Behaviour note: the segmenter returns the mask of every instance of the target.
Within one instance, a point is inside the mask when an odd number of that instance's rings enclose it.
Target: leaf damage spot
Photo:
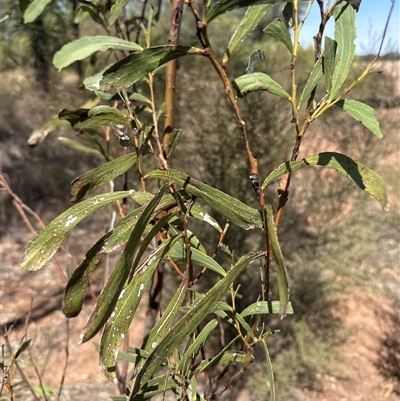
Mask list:
[[[67,228],[77,220],[77,216],[69,215],[65,224],[66,229]]]
[[[141,292],[144,288],[144,284],[142,282],[139,287],[138,296],[139,298],[141,294]]]

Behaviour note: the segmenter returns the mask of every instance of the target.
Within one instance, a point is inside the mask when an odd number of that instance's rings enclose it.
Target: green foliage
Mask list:
[[[386,187],[381,177],[372,170],[361,163],[355,161],[344,155],[332,152],[324,152],[319,154],[307,157],[300,161],[286,162],[272,172],[265,180],[262,186],[264,188],[274,180],[279,178],[288,173],[293,172],[305,166],[314,165],[326,166],[344,175],[352,181],[361,189],[369,193],[378,200],[384,210],[388,205]]]
[[[103,329],[99,351],[102,370],[109,380],[119,382],[117,354],[150,281],[160,280],[160,267],[169,262],[179,277],[179,283],[171,290],[172,294],[158,321],[152,324],[142,346],[120,357],[135,364],[132,376],[123,379],[129,384],[129,400],[147,399],[156,394],[172,391],[178,399],[213,399],[223,395],[217,386],[201,390],[199,374],[203,372],[218,378],[223,369],[239,364],[238,372],[224,385],[227,389],[234,379],[249,367],[256,347],[261,347],[269,384],[269,400],[277,399],[269,347],[272,330],[268,325],[269,315],[296,315],[296,306],[289,298],[290,266],[284,261],[285,249],[280,245],[282,215],[286,207],[292,174],[306,166],[325,166],[338,172],[378,200],[383,207],[387,206],[386,188],[380,176],[368,167],[344,154],[323,152],[297,160],[301,145],[310,125],[335,104],[381,139],[382,135],[372,107],[344,97],[372,71],[373,62],[340,94],[341,89],[348,79],[354,56],[355,25],[356,11],[346,2],[335,3],[333,10],[335,21],[335,39],[325,38],[325,47],[314,61],[309,73],[298,66],[299,51],[298,38],[302,27],[297,0],[283,8],[283,19],[276,19],[263,30],[291,54],[291,85],[287,92],[280,83],[280,77],[252,71],[264,61],[263,52],[258,49],[253,52],[245,74],[236,78],[227,75],[227,68],[234,62],[233,54],[242,42],[260,23],[271,7],[271,1],[238,0],[208,1],[199,11],[197,3],[189,1],[195,20],[200,49],[188,43],[177,45],[182,16],[177,10],[171,22],[169,40],[165,37],[154,47],[153,11],[143,14],[135,43],[131,40],[129,18],[121,17],[122,12],[129,14],[126,0],[100,7],[90,2],[80,11],[89,13],[94,22],[111,33],[111,25],[115,26],[115,36],[88,36],[68,43],[53,57],[54,66],[60,70],[75,62],[90,57],[95,66],[99,51],[115,56],[118,61],[97,64],[98,69],[82,85],[96,100],[91,106],[74,109],[64,109],[58,114],[59,121],[66,121],[86,139],[85,148],[69,142],[70,146],[85,153],[91,148],[106,158],[105,164],[77,177],[72,184],[72,201],[78,203],[54,219],[28,246],[22,269],[38,270],[48,262],[74,227],[82,220],[100,208],[123,199],[120,220],[92,246],[70,278],[66,288],[63,313],[71,318],[80,314],[91,275],[104,255],[119,247],[123,250],[107,280],[81,336],[81,342],[88,341]],[[236,146],[247,158],[247,187],[241,191],[222,191],[209,184],[201,171],[211,160],[223,158],[224,154],[209,148],[214,138],[199,137],[207,152],[199,155],[201,165],[198,174],[190,174],[170,166],[189,150],[189,144],[183,146],[186,131],[175,128],[175,91],[190,92],[190,79],[187,87],[176,85],[177,59],[185,60],[187,55],[202,56],[219,79],[221,89],[214,90],[227,96],[231,113],[215,110],[221,117],[221,127],[211,133],[231,146],[228,129],[239,131],[242,144]],[[266,143],[256,149],[252,130],[243,118],[247,98],[262,94],[245,95],[256,91],[266,91],[275,96],[274,101],[292,115],[292,124],[282,123],[295,137],[291,158],[267,175],[273,167],[255,159]],[[217,48],[211,44],[207,28],[228,11],[244,7],[249,7],[229,40]],[[101,194],[82,201],[85,196],[126,173],[133,168],[140,178],[131,186],[125,178],[125,190]],[[242,282],[245,273],[254,276],[254,265],[262,265],[257,300],[243,299],[236,284]],[[302,363],[313,372],[314,358],[306,349],[312,338],[308,329],[293,332],[295,343],[299,346]],[[212,351],[212,358],[206,358],[204,351],[215,334],[218,322],[230,332],[234,340]],[[52,116],[29,138],[32,145],[38,144],[61,123]],[[25,11],[25,20],[32,21],[42,13],[47,2],[35,0]],[[272,195],[268,184],[280,177],[276,213],[270,203]],[[164,67],[167,84],[163,100],[158,93],[159,70]],[[201,243],[208,228],[216,235],[211,253]],[[253,101],[260,110],[247,112],[249,120],[265,110],[263,100]],[[308,76],[299,100],[297,90],[300,74]],[[224,159],[221,170],[234,176],[237,170]],[[317,104],[317,89],[323,78],[325,93]],[[140,206],[127,211],[128,200],[135,201]],[[154,304],[159,295],[152,289],[149,295]],[[111,144],[116,144],[118,156],[110,155]],[[295,289],[301,278],[296,277],[291,286]],[[118,140],[113,142],[109,137],[113,132]],[[195,96],[201,114],[203,106]],[[229,230],[238,238],[231,241]],[[293,28],[294,41],[290,35],[289,26]],[[217,53],[222,54],[222,62],[217,61]],[[258,201],[257,208],[247,205]],[[160,120],[164,113],[164,128]],[[300,108],[307,102],[306,111]],[[106,142],[97,139],[101,134]]]

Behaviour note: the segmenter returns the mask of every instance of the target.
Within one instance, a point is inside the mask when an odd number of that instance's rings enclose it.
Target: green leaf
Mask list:
[[[211,22],[215,18],[223,14],[236,8],[240,8],[257,5],[258,4],[275,3],[277,0],[212,0],[207,12],[206,11],[205,19],[207,23]]]
[[[130,0],[116,0],[114,4],[112,6],[110,12],[109,25],[112,26],[116,21],[121,13],[123,9],[129,1]]]
[[[64,145],[72,149],[85,153],[89,153],[93,154],[102,155],[102,152],[98,149],[87,146],[79,142],[66,137],[58,137],[58,140]]]
[[[251,55],[248,62],[248,65],[244,73],[247,74],[252,74],[254,71],[255,67],[258,62],[266,60],[265,59],[265,54],[260,50],[255,50]]]
[[[186,55],[192,55],[197,53],[198,49],[185,46],[166,46],[153,47],[146,49],[139,53],[132,54],[120,60],[104,72],[100,85],[101,89],[107,89],[110,87],[115,87],[120,89],[128,87],[145,77],[148,73],[153,71],[158,67],[165,64],[170,61]]]
[[[126,332],[127,332],[144,293],[145,288],[151,279],[156,268],[165,253],[168,252],[169,246],[178,238],[171,238],[162,244],[147,257],[136,270],[130,283],[121,292],[115,306],[102,334],[100,349],[100,361],[103,372],[108,379],[112,381],[116,378],[115,365],[115,359],[116,351],[122,342]]]
[[[236,91],[238,96],[242,98],[249,93],[255,91],[264,90],[283,98],[289,100],[291,99],[290,95],[275,81],[271,77],[266,74],[258,72],[259,73],[247,74],[242,76],[238,78],[233,81],[233,85]]]
[[[316,165],[325,166],[335,170],[351,180],[354,184],[374,197],[382,206],[385,209],[388,203],[385,183],[379,175],[361,163],[356,161],[345,155],[333,152],[324,152],[315,155],[309,156],[299,161],[293,162],[285,162],[272,172],[265,180],[262,186],[263,190],[271,182],[281,177],[286,173],[293,172],[305,166]]]
[[[353,100],[348,100],[344,99],[335,103],[335,105],[341,108],[367,128],[379,138],[381,139],[383,136],[380,129],[380,125],[375,115],[375,112],[373,108],[361,102]]]
[[[333,72],[334,70],[337,46],[337,42],[327,36],[325,38],[325,48],[322,55],[322,60],[323,72],[325,80],[326,90],[327,93],[331,91],[332,85]]]
[[[269,24],[267,26],[263,31],[271,36],[275,39],[283,43],[289,51],[291,55],[293,52],[293,46],[291,38],[286,25],[281,19],[277,18]]]
[[[98,241],[95,244],[86,254],[85,258],[82,262],[75,270],[69,280],[65,290],[63,306],[62,310],[65,316],[70,318],[76,316],[81,312],[85,294],[89,286],[90,276],[93,271],[97,266],[102,256],[101,250],[108,238],[113,232],[109,232]]]
[[[191,256],[191,260],[193,264],[202,267],[206,267],[211,270],[219,274],[223,277],[226,277],[226,272],[214,259],[200,251],[195,248],[190,248]],[[170,250],[169,254],[172,259],[177,262],[186,262],[186,252],[185,248],[181,242],[177,242]]]
[[[188,278],[185,275],[179,287],[163,313],[161,318],[157,322],[150,332],[142,348],[146,351],[144,352],[150,353],[154,348],[170,330],[173,323],[175,319],[179,312],[179,310],[186,297],[187,293]],[[143,363],[136,364],[135,368],[138,369],[142,367],[144,363],[145,359],[142,359]],[[176,241],[173,246],[173,248],[176,244]]]
[[[75,18],[74,22],[77,24],[80,24],[84,22],[88,14],[89,14],[92,20],[96,23],[100,25],[104,28],[106,28],[105,24],[103,20],[100,15],[100,8],[102,7],[96,4],[82,4],[80,5],[79,5],[76,11]]]
[[[47,135],[60,126],[68,124],[67,122],[59,119],[58,115],[53,115],[33,131],[28,140],[28,146],[34,147],[40,144],[47,136]]]
[[[129,237],[129,233],[136,224],[138,218],[146,206],[143,206],[131,212],[114,226],[113,232],[103,250],[107,253],[111,252],[120,246],[126,243]],[[168,210],[177,205],[176,200],[172,195],[164,195],[156,207],[155,212],[162,210]],[[134,191],[130,194],[134,200],[140,204],[147,204],[153,198],[152,194]]]
[[[129,196],[129,191],[122,191],[105,194],[102,194],[86,200],[70,208],[55,219],[28,244],[25,256],[21,266],[22,270],[37,270],[44,266],[51,258],[60,246],[70,231],[82,220],[100,208],[105,206],[115,201]]]
[[[136,153],[130,153],[132,154],[125,155],[111,161],[80,176],[73,180],[71,186],[72,186],[71,191],[72,197],[71,202],[76,202],[82,199],[87,194],[109,182],[115,178],[123,174],[131,168],[137,161],[137,157]]]
[[[194,370],[200,372],[206,371],[212,366],[227,364],[232,362],[239,363],[244,363],[246,359],[246,353],[239,351],[228,351],[224,350],[215,357],[211,359],[202,361],[196,365]]]
[[[207,223],[213,227],[220,233],[223,231],[218,222],[201,208],[198,205],[194,204],[190,209],[190,215],[199,220],[203,221]]]
[[[322,66],[322,56],[314,65],[314,66],[310,74],[306,84],[302,92],[298,106],[298,110],[299,110],[303,103],[307,100],[308,100],[313,90],[318,84],[323,75]]]
[[[160,190],[156,196],[152,199],[143,211],[136,223],[129,238],[128,242],[122,254],[118,260],[109,278],[107,283],[99,297],[97,304],[82,332],[81,337],[81,343],[85,342],[92,338],[102,327],[110,316],[118,300],[122,295],[123,287],[130,273],[134,255],[140,243],[142,235],[146,227],[152,216],[154,211],[162,196],[168,187],[166,184]]]
[[[279,312],[282,318],[286,315],[286,311],[289,300],[289,288],[287,271],[284,263],[275,225],[273,211],[271,205],[266,205],[265,210],[266,214],[268,231],[272,249],[272,253],[276,263],[277,277],[280,306],[280,310]]]
[[[258,301],[250,305],[239,314],[243,317],[245,317],[260,314],[278,314],[282,310],[280,301]],[[292,304],[289,301],[286,307],[286,314],[293,314]]]
[[[211,311],[230,286],[245,269],[251,263],[262,255],[262,253],[252,253],[244,256],[235,264],[223,279],[222,279],[209,290],[206,295],[199,300],[193,308],[180,320],[170,332],[166,334],[147,359],[143,367],[138,373],[132,395],[140,389],[151,377],[167,356],[178,347],[187,336],[192,333],[201,322]]]
[[[269,383],[270,397],[270,401],[275,401],[275,384],[273,371],[271,359],[270,357],[268,348],[265,339],[264,339],[260,341],[262,343],[265,355],[265,358],[267,369]]]
[[[167,157],[170,158],[179,140],[183,133],[184,132],[180,129],[173,129],[171,136],[170,142],[168,148],[168,153]]]
[[[241,315],[232,310],[232,307],[229,307],[230,314],[229,315],[225,312],[226,308],[214,308],[213,313],[214,313],[226,321],[230,326],[235,327],[235,321],[239,322],[239,324],[243,327],[245,331],[250,337],[252,341],[255,341],[256,339],[255,335],[253,331],[249,325],[244,319]]]
[[[233,223],[244,229],[263,228],[263,223],[259,211],[248,206],[236,199],[216,189],[174,169],[167,170],[155,170],[147,174],[145,178],[158,178],[168,182],[172,181],[183,188],[187,192],[200,198],[212,208]]]
[[[31,340],[32,339],[28,339],[20,344],[17,349],[12,355],[11,360],[12,358],[12,362],[18,358],[22,352],[23,352],[30,346]],[[9,365],[10,367],[10,362]]]
[[[123,125],[127,127],[131,127],[129,116],[125,114],[121,111],[115,108],[107,106],[97,106],[90,109],[83,109],[71,110],[63,109],[59,114],[60,119],[69,121],[71,125],[74,129],[83,129],[98,128],[104,126]]]
[[[135,364],[141,359],[145,359],[148,357],[149,353],[148,353],[143,350],[139,348],[128,347],[128,353],[123,352],[119,351],[117,355],[117,360],[126,360],[134,364]]]
[[[291,1],[288,1],[285,5],[282,11],[282,15],[287,25],[292,28],[293,26],[293,5]]]
[[[93,76],[91,76],[87,77],[83,82],[83,87],[88,90],[93,91],[99,91],[100,89],[100,82],[103,76],[104,71],[108,68],[108,67]],[[113,97],[113,94],[106,94],[110,96],[110,99],[112,95]]]
[[[340,89],[347,77],[354,58],[355,48],[354,42],[356,38],[356,12],[347,2],[343,2],[335,6],[333,13],[335,20],[335,39],[338,45],[338,54],[336,58],[337,59],[333,74],[331,91],[329,95],[328,101],[332,101]]]
[[[254,30],[261,20],[271,8],[273,6],[270,4],[261,4],[248,7],[248,8],[240,24],[236,30],[231,38],[223,58],[222,64],[226,66],[231,56],[236,49],[250,33]]]
[[[178,367],[178,372],[186,372],[191,359],[196,356],[199,349],[202,345],[207,339],[211,333],[218,324],[217,318],[209,321],[202,331],[198,334],[193,342],[182,356],[179,362]]]
[[[43,12],[46,7],[52,0],[33,0],[28,6],[25,11],[24,14],[24,22],[25,24],[30,23],[36,20],[36,18],[40,16]]]
[[[145,103],[149,105],[151,105],[151,100],[144,96],[138,93],[129,93],[128,95],[128,99],[131,100],[139,101]],[[180,130],[175,130],[178,131],[182,131]]]
[[[113,401],[137,401],[150,400],[157,395],[162,393],[167,393],[169,390],[173,390],[180,387],[180,383],[168,373],[169,374],[159,376],[152,379],[144,386],[142,390],[137,393],[133,398],[125,395],[121,396],[117,396],[111,397]],[[198,401],[206,401],[203,399],[197,400]],[[165,399],[165,394],[163,394],[163,398]],[[156,399],[160,399],[157,396]]]
[[[136,43],[111,36],[87,36],[70,42],[61,48],[54,56],[53,63],[56,68],[60,70],[79,60],[82,60],[98,51],[106,51],[110,49],[140,52],[144,49]]]

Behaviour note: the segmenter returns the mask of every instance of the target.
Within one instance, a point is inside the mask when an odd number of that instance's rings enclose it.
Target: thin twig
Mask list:
[[[66,330],[65,351],[65,361],[63,369],[62,377],[60,383],[58,391],[57,399],[60,401],[64,383],[69,362],[69,344],[70,332],[69,319],[65,319],[66,325]]]

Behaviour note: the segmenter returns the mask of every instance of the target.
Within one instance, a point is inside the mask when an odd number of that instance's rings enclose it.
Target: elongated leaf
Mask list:
[[[55,219],[40,233],[28,244],[25,256],[21,266],[22,270],[37,270],[44,266],[51,258],[60,246],[70,231],[82,220],[100,208],[105,206],[112,202],[129,196],[129,191],[121,191],[106,194],[102,194],[86,200],[70,208]]]
[[[222,229],[217,221],[213,218],[200,207],[195,204],[191,207],[190,211],[190,215],[199,220],[203,221],[207,223],[213,227],[219,232],[222,233]]]
[[[223,14],[236,8],[240,8],[257,5],[258,4],[275,3],[276,0],[221,0],[212,0],[209,8],[207,13],[205,17],[207,23],[208,23],[218,16]]]
[[[82,262],[75,270],[68,282],[64,295],[63,310],[64,315],[69,318],[77,316],[81,312],[85,294],[89,286],[90,275],[97,266],[102,255],[100,251],[103,246],[112,232],[109,232],[98,241],[95,244],[86,254],[85,258]]]
[[[270,357],[268,348],[265,340],[264,338],[261,342],[263,346],[265,355],[265,359],[266,363],[269,382],[270,396],[269,400],[271,401],[275,401],[276,397],[275,392],[275,384],[273,371],[271,359]]]
[[[137,161],[137,156],[135,152],[131,154],[125,155],[113,160],[76,178],[72,182],[71,192],[72,196],[71,202],[76,202],[82,199],[87,194],[100,187],[129,170]]]
[[[238,78],[233,81],[233,86],[237,92],[238,97],[243,97],[249,93],[255,91],[264,90],[283,98],[289,100],[291,99],[290,95],[275,81],[271,77],[266,74],[257,72],[259,73],[247,74],[242,76]]]
[[[85,129],[98,128],[104,126],[123,125],[127,127],[131,127],[129,116],[115,108],[107,106],[97,106],[90,109],[83,109],[71,110],[63,109],[59,114],[60,119],[69,121],[71,125],[74,129]]]
[[[256,340],[255,334],[250,326],[244,319],[241,315],[232,310],[231,306],[229,309],[230,313],[230,314],[226,313],[222,308],[214,308],[213,311],[216,315],[220,317],[227,322],[230,326],[235,327],[236,322],[240,322],[238,323],[244,328],[245,332],[245,333],[249,335],[252,341]]]
[[[106,254],[114,250],[118,247],[126,243],[129,237],[129,233],[136,224],[138,218],[141,214],[145,206],[144,206],[131,212],[114,226],[113,232],[103,250]],[[177,205],[175,198],[171,195],[164,195],[156,207],[155,212],[163,210],[165,211],[170,210],[171,212],[175,211],[172,208]],[[148,203],[153,198],[152,194],[140,192],[132,192],[131,197],[137,202],[143,205]]]
[[[231,56],[236,49],[248,35],[250,33],[254,30],[261,20],[271,8],[273,6],[270,4],[261,4],[259,5],[255,5],[248,8],[240,24],[236,30],[231,38],[225,53],[222,60],[223,66],[227,64]]]
[[[121,396],[117,396],[111,397],[113,401],[141,401],[154,399],[154,397],[159,394],[166,393],[170,390],[176,389],[180,387],[180,383],[176,380],[169,374],[158,376],[152,379],[144,386],[142,390],[137,393],[133,398],[131,397],[128,398],[126,395]],[[205,401],[203,398],[195,401]],[[165,394],[163,396],[165,399]]]
[[[291,1],[288,1],[285,5],[282,11],[282,15],[287,25],[292,28],[293,26],[293,5]]]
[[[150,353],[170,330],[173,323],[175,319],[179,312],[179,310],[186,297],[187,291],[188,279],[186,275],[183,279],[181,284],[175,293],[168,305],[161,318],[151,330],[147,339],[143,347],[146,352]],[[142,364],[136,364],[135,368],[138,369],[143,366],[144,362],[144,358]],[[176,242],[172,245],[175,246]]]
[[[114,4],[112,6],[110,12],[109,24],[110,26],[114,25],[114,24],[121,13],[126,4],[130,1],[128,0],[116,0]]]
[[[268,231],[272,249],[272,253],[276,263],[277,276],[280,308],[279,314],[283,317],[286,315],[286,311],[289,300],[289,287],[287,271],[285,267],[281,250],[278,238],[274,220],[273,211],[271,205],[266,205],[265,209],[267,216],[267,223]]]
[[[260,314],[276,314],[280,313],[281,305],[280,301],[258,301],[252,304],[242,311],[240,314],[243,317]],[[286,314],[293,314],[292,304],[289,301],[286,307]]]
[[[240,352],[234,351],[224,351],[216,356],[216,357],[208,360],[202,361],[195,366],[195,371],[202,372],[208,370],[209,367],[219,365],[227,364],[231,362],[244,363],[246,359],[246,353],[239,351]]]
[[[74,22],[77,24],[81,24],[85,21],[87,16],[90,15],[91,19],[95,22],[100,25],[104,28],[106,28],[103,20],[101,16],[100,15],[100,11],[101,5],[95,4],[91,4],[85,3],[87,4],[81,4],[77,7]]]
[[[293,52],[293,46],[291,38],[285,23],[279,18],[277,18],[269,24],[267,26],[263,31],[267,34],[271,36],[275,39],[283,43],[289,51],[291,55]]]
[[[81,335],[81,343],[85,342],[92,338],[102,327],[110,316],[119,298],[123,296],[123,287],[129,275],[133,261],[134,255],[140,243],[141,237],[155,209],[167,187],[165,184],[160,190],[156,196],[151,200],[140,216],[133,229],[126,246],[121,256],[118,260],[98,300],[94,310],[84,328]]]
[[[73,41],[62,47],[54,56],[53,63],[56,68],[60,70],[66,67],[76,61],[85,59],[87,57],[98,51],[105,51],[110,49],[117,50],[134,51],[139,52],[144,49],[136,43],[127,41],[113,36],[100,36],[87,36]]]
[[[180,129],[173,129],[171,136],[170,142],[168,148],[168,153],[167,157],[170,158],[179,140],[183,133],[184,132]]]
[[[135,83],[144,77],[150,72],[154,71],[158,67],[170,61],[186,55],[192,55],[197,53],[198,49],[185,46],[160,46],[146,49],[141,52],[127,56],[116,63],[104,72],[100,85],[100,89],[106,89],[110,87],[115,87],[120,89],[128,87]]]
[[[118,351],[117,358],[117,360],[126,360],[134,364],[136,364],[138,360],[143,359],[147,359],[147,358],[149,354],[143,350],[139,348],[128,347],[128,353],[122,352],[123,351]],[[99,352],[100,350],[100,346],[98,350]]]
[[[25,24],[30,23],[36,20],[36,18],[40,16],[42,14],[46,7],[52,0],[33,0],[28,6],[25,11],[24,14],[24,22]]]
[[[232,267],[228,274],[210,289],[204,297],[199,300],[195,307],[190,310],[161,341],[155,348],[146,361],[143,367],[138,373],[132,395],[133,395],[146,383],[163,361],[190,333],[192,333],[201,322],[210,312],[232,283],[244,270],[252,262],[262,255],[261,253],[253,253],[244,256]]]
[[[80,312],[82,307],[84,295],[88,288],[90,275],[93,270],[97,267],[98,263],[104,254],[108,251],[107,246],[108,240],[111,239],[117,229],[117,228],[104,235],[88,252],[85,258],[75,271],[68,282],[64,298],[63,313],[68,317],[72,317],[77,316]],[[134,265],[136,266],[144,252],[141,248],[145,249],[156,233],[164,226],[167,221],[173,217],[172,211],[165,216],[150,230],[146,229],[151,226],[147,226],[144,232],[150,231],[143,241],[139,251],[137,254]],[[141,208],[135,211],[135,223],[145,208]],[[126,235],[126,243],[133,226],[132,224],[128,224]],[[127,225],[125,220],[123,226]]]
[[[178,372],[186,372],[187,369],[191,359],[195,356],[199,349],[202,345],[207,339],[211,333],[218,324],[218,320],[214,319],[209,322],[199,334],[181,358],[178,365]]]
[[[341,100],[334,104],[341,108],[367,128],[379,138],[381,139],[383,136],[380,129],[380,125],[375,115],[375,112],[373,108],[361,102],[353,100]]]
[[[298,106],[298,111],[300,108],[306,100],[308,100],[313,90],[318,84],[323,75],[322,66],[322,56],[315,64],[310,74],[306,84],[302,92]]]
[[[48,119],[33,131],[28,140],[28,145],[34,147],[41,143],[47,136],[51,132],[60,126],[68,124],[67,122],[59,119],[58,115],[54,115]]]
[[[128,99],[131,100],[133,100],[145,103],[149,105],[151,105],[151,100],[144,96],[138,93],[129,93],[128,95]],[[178,131],[177,129],[176,131]],[[181,131],[180,129],[179,131]]]
[[[337,60],[333,74],[331,91],[329,97],[329,101],[333,100],[343,84],[347,77],[354,58],[355,48],[354,42],[356,38],[356,11],[346,2],[342,2],[335,7],[333,13],[335,20],[335,39],[338,45],[338,51],[339,53],[336,58]]]
[[[332,87],[332,81],[337,47],[337,43],[332,39],[327,36],[325,38],[325,48],[323,52],[322,58],[323,72],[325,80],[326,92],[330,92]]]
[[[148,256],[144,262],[139,266],[129,284],[124,289],[119,296],[114,309],[106,325],[101,339],[100,350],[100,361],[103,372],[108,379],[112,381],[116,378],[115,367],[115,361],[116,351],[122,342],[126,332],[127,332],[144,293],[145,288],[151,279],[154,272],[158,264],[164,255],[168,250],[170,245],[176,239],[172,238],[162,244]]]
[[[168,182],[172,181],[183,188],[187,192],[200,198],[216,211],[235,224],[244,229],[262,228],[263,226],[260,214],[256,209],[251,208],[238,200],[230,196],[191,177],[176,170],[171,169],[169,170],[154,170],[146,175],[147,178],[158,178]]]
[[[260,50],[255,50],[251,55],[248,62],[248,65],[244,73],[247,74],[251,74],[254,72],[255,66],[256,66],[258,62],[266,60],[265,59],[265,53]]]
[[[271,182],[289,172],[293,172],[305,166],[316,165],[325,166],[335,170],[348,178],[361,189],[367,192],[375,198],[382,206],[385,209],[388,203],[385,183],[379,175],[361,163],[356,161],[345,155],[333,152],[324,152],[315,155],[309,156],[299,161],[293,162],[285,162],[272,172],[265,180],[262,186],[263,189]]]
[[[200,251],[195,248],[191,248],[191,259],[193,264],[202,267],[206,267],[211,270],[216,272],[225,278],[226,274],[224,269],[213,259],[209,256]],[[181,242],[177,242],[172,248],[169,253],[170,257],[177,262],[186,262],[186,253],[185,248]]]
[[[104,71],[110,67],[108,67],[96,74],[88,77],[83,81],[83,87],[88,90],[93,91],[99,91],[100,89],[100,82],[103,76]],[[112,94],[108,94],[111,98]]]
[[[83,153],[88,153],[92,154],[103,155],[101,151],[99,149],[93,148],[90,147],[85,145],[80,142],[71,139],[66,137],[58,137],[58,140],[65,146]]]

